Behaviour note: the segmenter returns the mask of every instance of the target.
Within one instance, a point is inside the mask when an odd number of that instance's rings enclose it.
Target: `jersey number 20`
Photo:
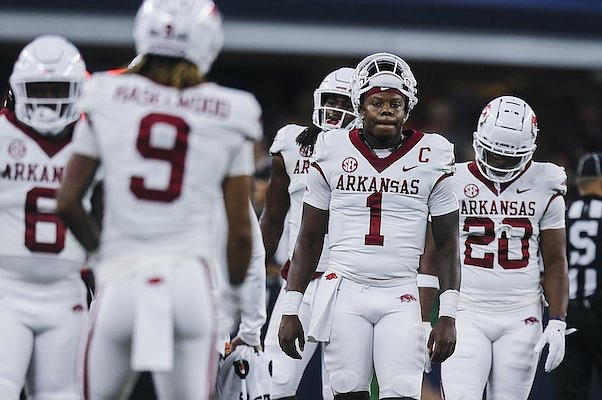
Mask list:
[[[467,217],[465,220],[463,230],[468,233],[471,227],[480,227],[484,229],[484,233],[479,235],[475,234],[468,235],[465,242],[464,263],[466,265],[488,268],[493,268],[495,254],[492,252],[485,252],[482,258],[473,257],[472,253],[474,245],[488,245],[494,241],[496,237],[496,230],[495,223],[492,219],[485,217]],[[520,239],[521,247],[521,259],[509,260],[509,240],[507,232],[502,232],[501,236],[498,240],[498,250],[497,255],[499,265],[505,269],[517,269],[527,267],[529,260],[529,240],[533,233],[533,229],[530,220],[526,218],[513,218],[510,217],[502,219],[501,223],[512,228],[516,228],[523,229],[524,233]]]

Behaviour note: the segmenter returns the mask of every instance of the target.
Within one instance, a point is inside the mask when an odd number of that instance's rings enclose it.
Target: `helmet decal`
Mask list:
[[[141,54],[152,54],[173,57],[184,58],[195,64],[204,74],[209,71],[213,62],[223,47],[224,41],[224,34],[222,24],[222,18],[215,4],[209,0],[145,0],[140,7],[136,16],[133,33],[137,52]]]
[[[473,135],[473,146],[478,168],[487,178],[495,182],[503,183],[512,180],[523,171],[532,157],[536,148],[536,140],[538,132],[537,118],[531,107],[522,99],[511,96],[502,96],[492,100],[483,110],[477,124],[477,129]],[[500,164],[500,160],[506,161]]]

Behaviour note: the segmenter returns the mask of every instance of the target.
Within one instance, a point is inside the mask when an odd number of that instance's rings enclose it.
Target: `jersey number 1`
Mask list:
[[[368,196],[366,206],[370,208],[370,212],[369,233],[365,235],[365,245],[384,246],[384,237],[380,233],[381,226],[382,204],[382,192],[375,192]]]

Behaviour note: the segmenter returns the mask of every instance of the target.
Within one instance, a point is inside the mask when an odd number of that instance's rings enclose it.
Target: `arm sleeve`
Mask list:
[[[243,176],[247,175],[249,176],[253,175],[254,171],[254,152],[253,150],[254,142],[250,140],[246,140],[235,155],[232,161],[228,175],[231,176]]]
[[[435,216],[445,215],[458,209],[459,208],[457,198],[454,191],[453,179],[452,176],[448,176],[439,181],[434,187],[429,198],[428,203],[430,215]]]
[[[553,229],[558,229],[565,228],[565,201],[563,196],[557,195],[551,199],[547,209],[546,210],[540,221],[540,230]]]
[[[306,190],[304,196],[304,202],[319,209],[328,210],[329,208],[331,190],[324,176],[320,167],[317,163],[313,163],[308,175]]]
[[[242,293],[243,298],[248,300],[241,304],[241,319],[237,336],[250,346],[256,346],[260,344],[260,335],[262,326],[265,324],[267,316],[266,305],[266,281],[265,252],[261,233],[258,222],[251,204],[250,203],[249,208],[251,219],[253,238],[253,249],[250,263],[245,281],[243,282]]]
[[[72,149],[73,153],[96,159],[99,159],[99,151],[98,146],[91,122],[88,118],[83,118],[78,121],[75,128]]]

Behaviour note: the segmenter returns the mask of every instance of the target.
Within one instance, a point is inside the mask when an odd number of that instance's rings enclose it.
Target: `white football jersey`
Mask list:
[[[284,161],[287,174],[290,180],[288,188],[290,203],[288,217],[289,230],[288,249],[288,256],[291,260],[300,229],[303,209],[303,198],[307,182],[307,178],[311,163],[311,156],[303,153],[300,147],[296,142],[297,136],[306,129],[306,127],[292,124],[285,126],[278,131],[269,150],[271,154],[280,154]],[[321,255],[316,271],[323,272],[327,269],[328,263],[328,235],[326,235]]]
[[[407,139],[387,157],[379,158],[363,140],[360,131],[356,129],[349,132],[332,131],[319,138],[304,201],[317,208],[329,210],[329,270],[336,270],[350,279],[375,285],[387,285],[396,284],[389,278],[415,278],[420,256],[423,252],[428,214],[443,215],[456,210],[458,206],[451,185],[437,184],[454,173],[454,158],[453,145],[438,134],[427,134],[417,131],[405,131]],[[436,195],[436,186],[446,188],[446,193]]]
[[[213,260],[215,237],[214,225],[216,193],[221,192],[223,179],[228,176],[252,175],[254,167],[252,142],[261,138],[260,106],[250,93],[207,83],[181,90],[156,83],[140,75],[101,73],[92,76],[84,89],[81,106],[88,120],[77,125],[74,152],[101,160],[104,175],[105,201],[104,222],[99,256],[104,259],[139,252],[158,251]]]
[[[460,295],[460,307],[507,310],[524,307],[541,301],[539,239],[541,230],[564,228],[564,202],[562,197],[566,192],[566,175],[563,168],[550,163],[530,162],[523,173],[512,181],[497,186],[481,174],[475,162],[458,164],[454,181],[460,208],[460,260],[462,264],[462,275]]]
[[[59,139],[44,137],[17,121],[15,115],[7,109],[3,109],[0,114],[0,275],[10,279],[27,281],[37,283],[48,283],[63,279],[77,277],[85,259],[85,252],[60,218],[54,211],[56,207],[55,195],[62,181],[64,170],[71,154],[72,147],[71,136]]]

